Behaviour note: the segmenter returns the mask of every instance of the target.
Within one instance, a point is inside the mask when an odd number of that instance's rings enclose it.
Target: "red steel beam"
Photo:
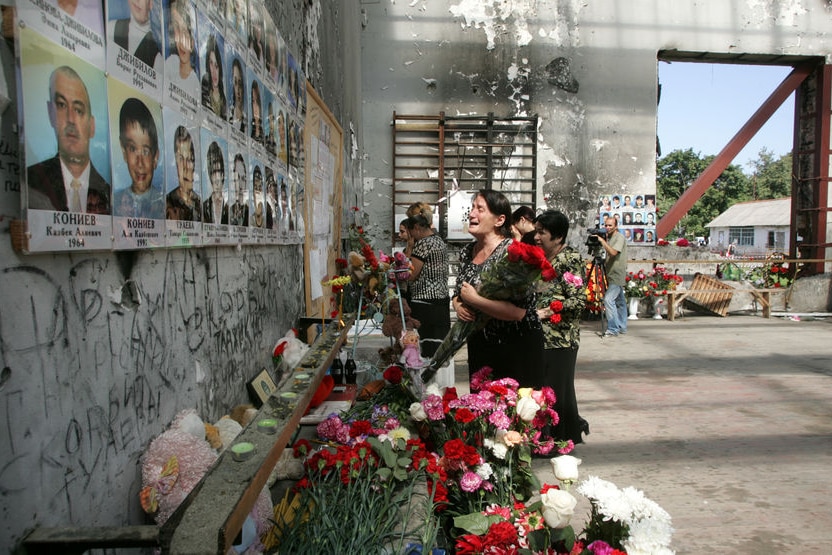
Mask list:
[[[656,228],[656,237],[665,238],[673,228],[724,171],[737,155],[746,145],[783,103],[812,72],[815,66],[795,67],[792,71],[762,104],[702,173],[658,222]]]

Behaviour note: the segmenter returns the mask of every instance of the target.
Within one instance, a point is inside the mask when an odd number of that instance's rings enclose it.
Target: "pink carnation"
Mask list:
[[[479,475],[474,472],[470,471],[466,471],[463,475],[460,480],[460,488],[464,491],[469,493],[474,492],[478,490],[482,484],[483,480]]]

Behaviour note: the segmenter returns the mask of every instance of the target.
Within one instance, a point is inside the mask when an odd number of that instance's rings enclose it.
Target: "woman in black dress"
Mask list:
[[[579,416],[574,385],[575,368],[580,338],[580,325],[585,303],[582,277],[584,265],[583,258],[577,250],[566,244],[569,225],[567,217],[559,211],[547,210],[535,218],[535,238],[555,270],[557,277],[550,282],[538,281],[537,300],[537,313],[543,327],[544,343],[544,384],[552,387],[556,396],[555,409],[559,416],[559,422],[550,433],[556,440],[571,440],[576,444],[582,442],[581,432],[589,433],[588,422]]]
[[[504,257],[511,242],[511,205],[503,194],[494,190],[481,190],[474,197],[468,219],[468,231],[476,240],[465,246],[460,254],[460,263],[454,295],[452,301],[458,320],[473,321],[480,312],[489,317],[484,328],[472,334],[467,341],[468,351],[469,376],[486,366],[494,370],[491,379],[510,377],[518,381],[522,387],[542,387],[542,329],[536,313],[534,301],[534,288],[530,286],[525,296],[509,301],[488,299],[478,294],[477,287],[481,281],[481,273]]]

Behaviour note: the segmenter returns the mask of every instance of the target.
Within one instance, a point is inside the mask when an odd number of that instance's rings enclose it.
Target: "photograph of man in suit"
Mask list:
[[[245,162],[242,155],[238,153],[235,157],[233,171],[234,169],[234,184],[236,195],[236,200],[230,209],[230,216],[229,221],[230,225],[245,226],[249,226],[249,205],[247,201],[247,188]]]
[[[86,86],[77,72],[68,66],[60,66],[53,71],[49,80],[49,98],[47,108],[50,122],[56,135],[58,152],[54,157],[28,167],[27,176],[30,209],[82,212],[110,215],[111,187],[92,165],[90,158],[90,140],[95,134],[95,119],[91,111],[90,100]]]
[[[208,171],[212,190],[211,194],[205,201],[203,205],[203,211],[204,223],[228,224],[228,205],[225,201],[223,191],[225,183],[224,162],[222,150],[216,141],[212,141],[208,148],[206,156],[206,167]]]

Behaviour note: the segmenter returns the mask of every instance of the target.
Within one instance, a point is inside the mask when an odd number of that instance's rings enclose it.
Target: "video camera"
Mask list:
[[[588,247],[596,247],[600,246],[599,237],[605,240],[607,239],[607,230],[604,228],[587,228],[587,236],[585,244]]]

